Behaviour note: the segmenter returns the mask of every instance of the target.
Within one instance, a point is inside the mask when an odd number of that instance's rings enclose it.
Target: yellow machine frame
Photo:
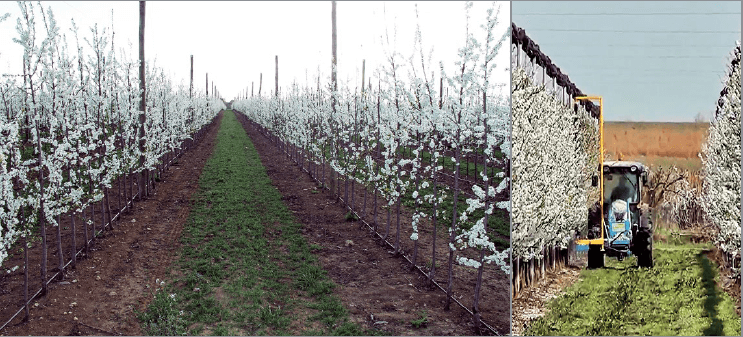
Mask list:
[[[600,174],[599,176],[600,196],[603,201],[603,171],[604,149],[603,115],[603,101],[601,96],[580,96],[575,98],[576,101],[581,100],[598,100],[599,108],[600,147],[600,151],[599,170]],[[602,245],[602,249],[603,251],[604,237],[604,229],[603,222],[604,220],[603,207],[600,207],[602,224],[601,226],[601,237],[597,239],[579,239],[575,241],[576,244],[581,245]]]

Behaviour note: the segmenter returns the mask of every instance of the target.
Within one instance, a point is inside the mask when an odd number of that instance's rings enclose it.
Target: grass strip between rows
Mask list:
[[[370,335],[379,331],[366,331],[349,321],[347,312],[332,291],[334,284],[327,276],[301,233],[301,226],[283,203],[281,194],[272,184],[252,143],[232,111],[225,111],[212,157],[207,161],[199,181],[199,190],[195,195],[188,221],[183,230],[180,258],[174,269],[175,279],[154,294],[154,298],[147,310],[139,315],[145,333],[156,335]]]
[[[716,266],[704,254],[711,248],[710,244],[683,244],[679,245],[656,244],[654,251],[655,265],[653,269],[637,268],[635,256],[619,262],[615,259],[606,259],[607,266],[602,269],[582,271],[581,280],[567,289],[564,295],[553,300],[548,305],[549,313],[531,324],[525,335],[570,335],[581,336],[602,335],[606,336],[639,335],[669,336],[740,335],[741,318],[736,313],[734,300],[715,284],[719,279]]]

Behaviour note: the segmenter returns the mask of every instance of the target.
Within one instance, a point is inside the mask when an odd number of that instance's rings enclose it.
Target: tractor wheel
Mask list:
[[[642,212],[640,219],[640,227],[634,239],[635,250],[637,255],[638,267],[643,267],[652,268],[654,264],[653,259],[653,234],[650,216],[649,212]]]
[[[638,267],[653,268],[653,243],[652,232],[645,228],[640,228],[635,238],[635,243],[636,247]]]
[[[641,205],[640,206],[640,214],[639,212],[640,218],[640,222],[639,226],[640,228],[644,228],[650,230],[652,230],[652,210],[647,204],[643,204]]]
[[[601,211],[599,202],[598,201],[589,209],[588,218],[588,230],[587,237],[590,239],[595,239],[601,237],[601,228],[600,230],[601,222]]]
[[[589,245],[588,256],[588,269],[595,269],[604,267],[604,255],[605,255],[603,251],[601,251],[602,245]]]

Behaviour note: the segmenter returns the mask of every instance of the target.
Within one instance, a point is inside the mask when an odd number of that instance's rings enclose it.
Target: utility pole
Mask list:
[[[275,96],[278,97],[278,91],[279,93],[278,86],[278,55],[276,55],[275,58],[275,65],[276,69],[275,74]]]
[[[331,101],[332,107],[334,114],[336,111],[336,103],[337,81],[337,36],[336,13],[336,1],[332,1],[332,40],[332,69],[331,76],[332,88]]]
[[[190,65],[191,63],[190,72],[190,81],[189,94],[189,98],[192,98],[193,96],[193,55],[190,55]]]
[[[144,37],[145,27],[145,1],[140,1],[139,4],[140,16],[139,20],[140,24],[139,29],[139,53],[140,67],[139,71],[140,75],[140,96],[139,137],[139,149],[141,154],[139,160],[140,166],[144,167],[145,161],[145,139],[144,128],[146,120],[146,116],[145,112],[146,108],[145,65]],[[143,187],[145,183],[145,170],[142,170],[140,176],[139,175],[140,180],[138,185],[139,197],[138,199],[141,200],[144,194]]]
[[[190,72],[190,81],[189,94],[189,98],[192,99],[193,97],[193,55],[190,55],[190,65],[191,63]],[[195,112],[192,107],[191,110],[191,121],[195,120]]]

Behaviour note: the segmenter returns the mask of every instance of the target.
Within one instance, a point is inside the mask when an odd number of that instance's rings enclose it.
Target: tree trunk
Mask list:
[[[436,263],[436,249],[437,227],[437,208],[438,204],[437,183],[437,178],[435,169],[434,167],[433,176],[433,190],[434,198],[432,216],[433,233],[432,240],[432,253],[431,268],[428,277],[429,283],[433,282],[435,274]],[[433,158],[433,149],[431,149],[432,156]]]
[[[461,152],[459,143],[458,141],[455,150],[456,159],[455,164],[454,187],[452,214],[452,219],[450,239],[450,244],[454,244],[456,235],[457,221],[457,207],[459,192],[459,187],[460,165],[456,164],[461,161]],[[453,272],[453,268],[454,250],[449,249],[448,269],[447,296],[445,310],[449,310],[451,301],[452,294]],[[460,133],[458,129],[457,134],[457,139],[459,139]]]
[[[70,217],[71,221],[72,239],[72,249],[71,264],[73,269],[77,268],[76,267],[76,235],[75,211],[76,210],[73,210],[71,215]]]
[[[25,316],[24,321],[28,321],[29,317],[28,297],[29,275],[28,247],[27,236],[24,234],[22,237],[22,241],[24,256],[24,304]],[[24,207],[21,207],[21,223],[25,223],[25,216]]]
[[[63,277],[63,273],[61,273],[64,267],[64,260],[61,237],[61,215],[57,214],[57,222],[56,239],[57,247],[58,263],[59,277],[60,281]]]

